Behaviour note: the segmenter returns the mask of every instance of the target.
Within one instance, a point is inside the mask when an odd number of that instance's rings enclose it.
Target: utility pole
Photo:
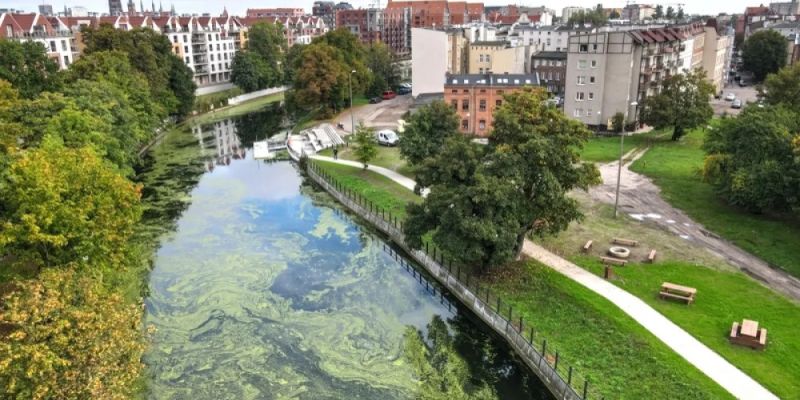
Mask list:
[[[349,75],[348,74],[349,82],[350,106],[351,122],[351,133],[352,135],[355,131],[354,115],[353,106],[353,101],[352,80],[352,75],[357,71],[353,69]]]

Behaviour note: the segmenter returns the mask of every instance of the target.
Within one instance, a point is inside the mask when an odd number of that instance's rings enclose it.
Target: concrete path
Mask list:
[[[523,253],[528,256],[557,271],[610,301],[664,343],[738,399],[747,399],[770,400],[779,398],[764,387],[654,309],[638,298],[620,288],[535,244],[527,239],[523,246]],[[384,176],[413,191],[416,184],[413,180],[386,168],[370,165],[369,169]],[[361,163],[345,160],[334,160],[334,158],[314,155],[310,158],[357,167],[364,167]]]

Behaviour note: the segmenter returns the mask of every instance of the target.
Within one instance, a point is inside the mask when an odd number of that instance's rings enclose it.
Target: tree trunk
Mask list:
[[[673,129],[673,133],[672,138],[673,141],[678,141],[683,135],[684,130],[683,129],[680,125],[676,125]]]

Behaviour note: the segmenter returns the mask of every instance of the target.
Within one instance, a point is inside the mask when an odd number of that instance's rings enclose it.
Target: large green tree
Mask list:
[[[576,13],[571,15],[568,21],[568,24],[574,26],[593,26],[595,27],[604,25],[608,22],[604,12],[593,9],[591,10],[582,10]]]
[[[764,83],[765,92],[764,97],[769,104],[777,105],[782,104],[788,107],[796,110],[800,110],[800,62],[783,68],[776,73],[768,75]]]
[[[459,135],[459,118],[454,109],[442,101],[437,101],[420,108],[408,118],[399,146],[401,155],[412,165],[418,165],[428,158],[435,155],[441,151],[447,138]]]
[[[286,65],[287,43],[282,32],[283,28],[282,24],[264,23],[256,23],[249,29],[247,47],[242,51],[238,52],[233,61],[231,81],[245,91],[249,92],[276,86],[284,81]]]
[[[62,80],[57,63],[47,56],[45,47],[41,43],[32,41],[22,42],[7,40],[0,40],[0,79],[10,82],[23,98],[32,98],[45,91],[55,91],[60,88]]]
[[[684,135],[687,130],[697,127],[709,120],[713,115],[713,110],[710,104],[710,99],[715,89],[706,78],[705,74],[702,70],[698,69],[689,73],[673,75],[665,79],[658,94],[647,97],[644,102],[641,118],[643,122],[658,129],[671,127],[673,131],[672,139],[677,140]]]
[[[232,63],[231,82],[246,92],[251,92],[267,88],[272,84],[273,76],[277,72],[271,69],[261,56],[253,52],[243,51],[236,55]]]
[[[301,60],[302,68],[296,72],[296,78],[294,82],[294,92],[293,99],[300,108],[310,109],[320,106],[322,115],[331,115],[342,108],[347,104],[349,71],[340,52],[326,44],[314,44],[305,47]]]
[[[372,74],[372,78],[366,93],[368,97],[380,96],[382,92],[388,89],[394,89],[400,82],[400,75],[393,59],[393,54],[390,48],[386,45],[382,43],[375,43],[367,48],[366,54],[367,66]]]
[[[476,145],[459,134],[447,139],[441,151],[421,164],[416,177],[421,186],[430,188],[430,192],[422,204],[408,205],[408,216],[404,229],[409,245],[417,248],[422,245],[422,238],[430,233],[436,246],[457,262],[482,268],[501,265],[515,258],[521,250],[523,241],[528,234],[542,235],[561,231],[581,215],[576,201],[566,195],[574,188],[586,188],[599,180],[595,165],[580,163],[579,150],[591,134],[583,125],[566,117],[559,110],[546,105],[547,94],[543,90],[528,88],[506,96],[504,104],[495,111],[494,127],[487,146]]]
[[[355,147],[354,154],[357,160],[363,164],[365,170],[368,168],[368,164],[377,154],[377,144],[374,130],[366,126],[362,123],[358,124],[354,137],[354,141]]]
[[[787,57],[787,39],[779,32],[768,29],[764,29],[756,32],[746,39],[742,47],[743,55],[744,68],[753,73],[756,80],[761,81],[766,78],[768,74],[774,73],[781,69],[786,63]]]
[[[795,151],[795,145],[800,142],[800,116],[796,109],[781,107],[770,107],[763,109],[756,107],[749,107],[736,118],[723,119],[719,125],[708,132],[704,146],[707,153],[703,172],[705,178],[715,186],[719,194],[731,204],[756,212],[767,211],[788,211],[800,207],[800,162]]]

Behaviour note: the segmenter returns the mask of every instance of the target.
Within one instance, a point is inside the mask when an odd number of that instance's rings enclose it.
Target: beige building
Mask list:
[[[412,28],[412,53],[411,65],[412,95],[415,97],[421,94],[444,93],[444,79],[447,74],[462,74],[467,73],[469,45],[462,29],[450,29],[446,30],[425,28]]]
[[[499,74],[524,74],[527,68],[526,51],[526,47],[509,47],[507,42],[503,41],[493,41],[489,42],[477,42],[469,44],[468,65],[468,74],[486,74],[490,73]]]
[[[705,71],[707,77],[715,88],[715,93],[720,93],[723,89],[727,78],[734,38],[732,35],[723,35],[719,34],[716,28],[708,25],[705,29],[705,48],[703,54],[703,60],[702,67]]]

